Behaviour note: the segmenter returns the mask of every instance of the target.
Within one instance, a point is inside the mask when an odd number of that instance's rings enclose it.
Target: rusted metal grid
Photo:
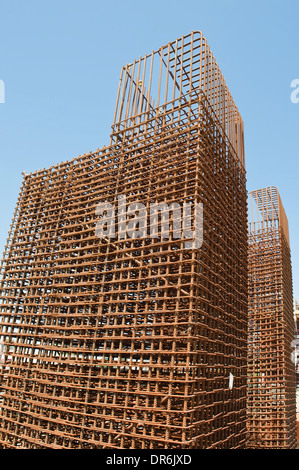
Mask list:
[[[296,409],[297,431],[297,440],[299,444],[299,299],[295,299],[294,304],[294,314],[295,328],[295,332],[294,349],[293,356],[295,361],[296,369]]]
[[[12,225],[3,263],[1,319],[1,337],[5,344],[5,360],[1,370],[0,442],[5,447],[46,448],[235,448],[244,446],[246,427],[247,254],[247,220],[242,121],[202,33],[193,32],[123,68],[119,88],[110,146],[53,167],[25,176]],[[94,232],[98,218],[95,213],[98,203],[107,202],[117,205],[119,195],[126,195],[127,203],[142,202],[148,208],[150,202],[203,202],[204,223],[203,244],[200,249],[185,249],[185,239],[128,238],[99,239]],[[233,389],[229,389],[229,373],[234,375]]]
[[[249,224],[249,301],[248,314],[249,318],[248,357],[248,427],[250,435],[249,446],[254,447],[277,448],[294,448],[296,444],[295,369],[292,359],[292,349],[291,344],[294,338],[294,330],[291,264],[287,218],[278,191],[274,186],[250,192],[251,200],[251,220]]]

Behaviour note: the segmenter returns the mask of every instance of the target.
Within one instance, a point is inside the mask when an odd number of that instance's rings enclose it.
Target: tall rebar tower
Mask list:
[[[292,342],[294,338],[294,329],[291,262],[289,241],[288,222],[278,191],[275,187],[269,187],[251,192],[251,205],[249,229],[249,300],[248,315],[249,319],[248,354],[248,422],[250,437],[250,446],[254,447],[277,448],[294,448],[296,444],[295,368],[292,358]]]
[[[294,310],[295,332],[295,339],[293,344],[294,348],[293,353],[293,358],[295,362],[296,368],[296,410],[297,432],[297,441],[299,444],[299,299],[295,299],[294,304]]]
[[[0,443],[5,447],[42,448],[236,448],[245,446],[246,425],[247,265],[247,202],[245,179],[242,120],[208,45],[200,32],[192,32],[122,68],[110,145],[100,150],[25,176],[18,201],[2,265],[1,338],[4,348],[0,379]],[[148,222],[151,203],[162,204],[164,216],[172,203],[178,209],[189,203],[203,204],[203,234],[201,246],[193,246],[191,236],[156,236],[132,222],[135,204],[143,204],[146,212],[143,221]],[[109,237],[97,237],[96,228],[101,219],[98,208],[100,203],[112,205],[110,229],[114,214],[117,222]],[[177,226],[177,213],[169,209],[168,214],[171,227]],[[189,217],[189,225],[194,228],[196,222],[194,210]],[[160,217],[156,222],[157,234],[162,225]],[[130,206],[118,208],[120,199]],[[133,236],[131,223],[139,234]]]

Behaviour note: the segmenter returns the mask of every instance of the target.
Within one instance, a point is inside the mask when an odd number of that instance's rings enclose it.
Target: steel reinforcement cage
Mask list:
[[[248,317],[249,323],[248,352],[248,428],[250,436],[249,447],[280,448],[296,448],[295,366],[292,360],[292,342],[294,338],[294,329],[291,263],[288,224],[287,218],[278,191],[274,186],[250,192],[251,205],[249,228],[249,296]]]
[[[244,448],[246,436],[247,258],[247,203],[245,179],[242,120],[206,42],[201,33],[193,32],[122,68],[110,146],[58,165],[25,175],[12,224],[2,264],[1,331],[2,350],[0,384],[0,444],[6,448]],[[95,230],[100,217],[96,214],[99,203],[108,203],[117,208],[119,196],[126,196],[127,204],[143,203],[148,212],[150,203],[203,203],[203,242],[201,248],[186,248],[186,237],[154,238],[150,236],[121,238],[117,222],[114,237],[97,237]],[[174,223],[173,211],[169,211],[170,225]],[[193,210],[190,225],[195,223]]]
[[[299,444],[299,300],[297,297],[294,301],[294,310],[295,332],[295,339],[293,344],[294,348],[293,355],[295,363],[296,369],[296,409],[297,431],[297,440]]]

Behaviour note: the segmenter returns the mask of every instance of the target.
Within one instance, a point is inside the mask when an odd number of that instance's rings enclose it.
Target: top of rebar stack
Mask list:
[[[279,226],[283,231],[289,246],[290,244],[289,237],[288,220],[277,188],[273,186],[256,190],[250,192],[251,200],[250,222],[249,226],[251,231],[259,230],[265,228]]]
[[[231,95],[225,81],[206,40],[200,31],[192,31],[189,35],[183,36],[128,64],[122,68],[112,128],[112,135],[131,125],[136,125],[134,118],[139,117],[139,122],[144,121],[148,115],[160,115],[166,112],[169,103],[173,103],[173,109],[197,96],[199,100],[206,100],[212,111],[214,118],[222,128],[235,151],[239,161],[245,168],[243,137],[243,121]]]

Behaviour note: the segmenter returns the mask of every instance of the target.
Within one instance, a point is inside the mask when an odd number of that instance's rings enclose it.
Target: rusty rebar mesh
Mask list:
[[[245,446],[246,423],[247,269],[247,209],[243,146],[242,121],[229,96],[225,83],[201,34],[193,33],[149,55],[158,57],[161,68],[166,69],[165,90],[176,73],[170,67],[180,69],[182,73],[172,82],[179,95],[168,97],[157,105],[136,110],[140,80],[121,79],[116,110],[133,108],[123,119],[119,113],[113,125],[110,146],[59,165],[25,176],[21,190],[2,266],[1,338],[4,344],[4,361],[1,368],[0,442],[4,448],[236,448]],[[115,238],[99,239],[94,231],[97,223],[96,206],[102,202],[117,205],[119,195],[126,196],[127,203],[142,202],[148,210],[151,202],[203,203],[203,246],[199,249],[185,249],[185,238],[154,239],[149,237],[118,239],[117,224]],[[212,95],[217,90],[217,98],[208,101],[201,87]],[[184,75],[188,77],[189,91],[183,90]],[[233,388],[229,388],[229,374],[234,376]],[[144,103],[148,103],[150,94],[143,92]],[[192,74],[200,75],[199,84]],[[200,63],[193,58],[199,54]]]
[[[249,326],[248,349],[248,427],[250,435],[249,446],[254,447],[277,448],[294,448],[296,444],[295,368],[292,358],[292,342],[294,338],[294,330],[291,263],[287,219],[277,190],[274,186],[251,192],[251,200],[252,218],[249,224],[249,305],[248,310]]]
[[[293,353],[296,366],[296,409],[297,431],[297,440],[299,444],[299,299],[295,299],[294,306],[294,312],[295,330],[294,353]]]

